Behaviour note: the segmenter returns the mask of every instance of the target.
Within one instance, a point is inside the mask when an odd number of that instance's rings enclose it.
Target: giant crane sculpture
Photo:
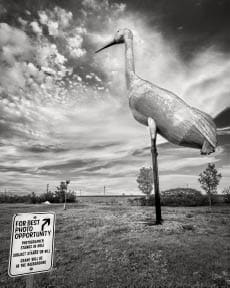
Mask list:
[[[156,220],[156,224],[162,224],[159,184],[157,156],[156,137],[158,133],[171,142],[178,145],[201,149],[201,154],[209,154],[214,152],[217,144],[216,135],[216,127],[211,117],[205,113],[195,108],[190,106],[175,94],[154,84],[140,78],[135,72],[133,48],[133,34],[131,30],[127,29],[121,29],[116,32],[113,40],[102,48],[96,51],[96,53],[115,44],[125,43],[126,79],[130,108],[135,119],[142,124],[149,127],[151,139],[151,149],[153,166],[153,170],[155,194]]]

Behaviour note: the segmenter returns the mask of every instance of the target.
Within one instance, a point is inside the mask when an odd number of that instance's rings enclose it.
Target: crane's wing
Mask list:
[[[202,152],[215,150],[216,144],[216,129],[215,124],[209,115],[197,109],[190,106],[175,94],[140,78],[138,78],[129,91],[129,100],[130,108],[138,112],[138,117],[134,116],[136,120],[145,125],[149,116],[156,121],[158,129],[161,133],[160,134],[172,143],[179,144],[185,141],[186,145],[195,145],[202,148]],[[186,138],[187,133],[191,135]],[[207,146],[203,149],[202,145]],[[140,115],[145,117],[142,119]]]

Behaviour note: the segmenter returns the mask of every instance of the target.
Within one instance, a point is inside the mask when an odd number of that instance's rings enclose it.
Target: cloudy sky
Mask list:
[[[138,170],[143,166],[150,167],[149,134],[147,128],[137,123],[133,118],[129,110],[124,79],[124,46],[118,45],[95,55],[94,51],[98,49],[112,37],[116,29],[126,27],[133,31],[137,74],[144,78],[176,93],[190,104],[206,112],[215,117],[224,110],[223,119],[229,119],[230,91],[230,2],[226,0],[129,0],[125,1],[89,0],[20,0],[0,0],[0,156],[0,191],[23,193],[34,191],[38,193],[45,192],[47,182],[52,190],[62,180],[71,179],[70,188],[88,194],[102,194],[104,184],[108,194],[127,193],[138,193],[136,181]],[[198,175],[209,162],[215,162],[223,176],[220,190],[230,184],[230,147],[229,138],[222,137],[216,153],[209,156],[201,156],[198,150],[174,146],[158,137],[159,153],[160,185],[162,189],[187,186],[199,189]]]

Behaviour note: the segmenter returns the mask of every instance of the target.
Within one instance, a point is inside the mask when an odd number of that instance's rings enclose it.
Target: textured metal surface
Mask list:
[[[206,147],[206,152],[202,151],[203,154],[208,154],[215,151],[216,143],[216,128],[214,123],[210,116],[199,110],[189,106],[181,99],[176,95],[171,92],[156,86],[136,76],[136,77],[129,89],[129,104],[134,117],[137,121],[146,126],[148,117],[150,117],[154,119],[157,125],[158,133],[174,144],[195,148],[202,149],[204,142],[208,142],[210,147]]]

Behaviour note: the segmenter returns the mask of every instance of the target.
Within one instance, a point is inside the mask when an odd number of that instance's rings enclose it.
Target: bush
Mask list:
[[[47,201],[49,201],[51,203],[63,203],[64,201],[64,197],[61,197],[61,195],[56,193],[54,193],[50,191],[49,191],[45,193],[44,193],[39,196],[38,197],[37,203],[41,203]],[[72,192],[68,191],[66,194],[66,201],[67,203],[71,203],[76,202],[76,196],[74,192]]]
[[[21,195],[11,194],[1,193],[0,196],[0,203],[29,203],[30,201],[30,197],[29,193],[28,195]]]
[[[147,199],[145,196],[141,197],[139,197],[132,199],[128,199],[128,203],[133,206],[154,206],[155,204],[155,199],[154,195],[150,195]]]
[[[51,203],[61,203],[60,198],[58,198],[58,195],[50,191],[47,192],[39,195],[38,195],[33,192],[30,194],[24,195],[8,194],[4,193],[0,193],[0,203],[28,203],[33,204],[42,203],[46,201],[48,201]],[[66,202],[70,203],[77,202],[76,200],[76,196],[74,192],[68,191],[66,194]],[[62,201],[64,201],[63,198]]]
[[[188,188],[178,188],[176,189],[172,189],[164,191],[161,193],[162,205],[169,206],[198,206],[207,205],[208,203],[208,199],[206,195],[201,195],[203,194],[199,191],[194,189]]]
[[[154,195],[150,195],[148,198],[144,197],[141,197],[140,202],[141,202],[141,206],[154,206],[155,204],[155,197]]]
[[[199,206],[208,205],[208,200],[207,195],[203,195],[200,191],[194,189],[188,188],[175,188],[177,189],[172,189],[164,191],[161,192],[161,202],[162,206]],[[137,202],[137,198],[135,198],[135,202],[130,204],[134,204],[137,203],[142,206],[154,206],[155,204],[155,199],[154,195],[150,195],[149,199],[146,199],[146,197],[140,197]]]
[[[51,202],[49,203],[53,203],[57,202],[55,200],[55,196],[53,192],[49,191],[45,192],[47,193],[39,194],[41,195],[37,196],[38,200],[37,198],[37,203],[41,203],[47,201]]]
[[[130,204],[132,206],[145,206],[143,205],[142,204],[142,198],[144,197],[138,197],[133,199],[129,198],[127,201],[129,205]]]

